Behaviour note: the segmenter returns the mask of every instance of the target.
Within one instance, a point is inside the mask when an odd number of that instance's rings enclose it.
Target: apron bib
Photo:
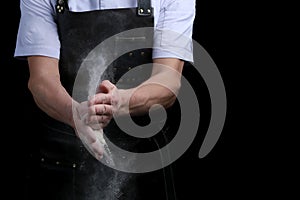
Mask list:
[[[39,195],[39,199],[88,200],[122,200],[175,199],[172,176],[169,166],[161,170],[142,174],[126,173],[112,169],[98,161],[90,154],[76,135],[73,129],[67,125],[53,119],[42,112],[38,111],[42,123],[40,149],[37,155],[40,167],[33,177],[38,178],[38,182],[33,182],[38,189],[32,192]],[[74,83],[82,62],[95,47],[113,35],[135,28],[154,27],[154,20],[150,0],[138,0],[138,8],[113,9],[82,12],[73,12],[68,10],[67,1],[58,0],[56,5],[58,30],[61,46],[59,67],[62,84],[72,97]],[[166,112],[173,118],[168,117],[167,122],[163,129],[164,134],[158,134],[148,139],[137,139],[122,132],[113,119],[104,130],[104,134],[114,143],[121,148],[131,151],[141,152],[154,151],[167,144],[173,137],[172,133],[176,133],[175,119],[180,120],[180,113],[174,106]],[[152,48],[145,48],[132,51],[121,56],[107,67],[100,80],[109,80],[115,84],[119,82],[121,87],[125,88],[138,84],[143,80],[136,77],[128,77],[122,81],[122,75],[136,66],[152,62]],[[142,116],[133,118],[136,123],[142,125],[148,123],[148,116]],[[151,68],[145,67],[144,72],[145,78],[150,76]],[[137,38],[153,39],[139,35]],[[82,96],[88,97],[84,88]],[[74,99],[80,102],[87,99]],[[116,52],[118,45],[123,43],[116,43]]]

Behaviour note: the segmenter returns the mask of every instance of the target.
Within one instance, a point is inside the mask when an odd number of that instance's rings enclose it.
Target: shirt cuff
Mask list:
[[[32,48],[26,47],[27,48],[23,47],[16,48],[15,52],[14,53],[14,57],[18,59],[25,59],[29,56],[43,56],[50,57],[54,58],[59,59],[60,53],[60,51],[55,48],[49,48],[34,46],[36,47],[30,47]]]
[[[193,53],[193,40],[185,35],[181,33],[179,33],[169,30],[162,30],[156,29],[154,33],[153,57],[154,58],[165,58],[169,57],[173,58],[177,58],[185,61],[194,62]]]
[[[153,49],[152,57],[153,59],[160,58],[175,58],[189,62],[194,62],[193,54],[189,51],[182,49],[178,52],[174,51],[169,51],[165,49],[161,49],[155,48],[157,49]]]

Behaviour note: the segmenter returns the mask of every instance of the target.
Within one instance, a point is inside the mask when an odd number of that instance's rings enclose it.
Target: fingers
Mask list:
[[[120,100],[118,89],[116,86],[109,81],[108,80],[104,80],[100,85],[100,88],[104,88],[104,89],[109,92],[106,93],[110,94],[109,99],[110,97],[110,104],[116,106],[119,104],[119,98]]]
[[[100,131],[96,131],[91,129],[91,127],[83,124],[81,124],[76,130],[77,134],[82,141],[88,149],[97,159],[101,159],[103,157],[104,151],[104,147],[99,137],[101,137],[97,134],[104,134]]]
[[[113,107],[112,105],[102,104],[98,104],[96,105],[90,106],[88,112],[88,113],[90,116],[93,115],[112,115],[113,113]]]
[[[97,142],[98,139],[97,138],[96,134],[93,133],[93,129],[90,127],[86,125],[81,125],[80,129],[78,130],[77,131],[81,139],[82,137],[87,144],[92,144],[96,142]]]
[[[89,114],[85,119],[85,123],[89,125],[95,130],[101,129],[107,126],[113,116],[112,113],[112,106],[103,104],[99,105],[97,105],[90,107]]]
[[[88,113],[89,114],[85,115],[84,114],[85,122],[89,125],[94,129],[100,129],[105,127],[109,123],[112,118],[113,114],[118,106],[119,99],[118,90],[116,86],[109,81],[105,79],[99,86],[99,93],[95,94],[94,96],[90,97],[87,104],[88,106]]]
[[[94,155],[98,160],[103,158],[104,152],[104,146],[100,138],[102,137],[102,136],[98,134],[103,134],[103,132],[99,131],[93,131],[89,133],[93,135],[93,139],[95,136],[96,140],[95,141],[91,143],[87,143],[87,144],[90,149],[94,154]]]
[[[104,147],[102,143],[97,139],[98,140],[90,145],[91,149],[95,154],[96,159],[102,159],[104,152]]]
[[[88,104],[90,106],[98,104],[111,104],[112,99],[112,95],[111,94],[103,93],[99,93],[93,96],[89,99]]]
[[[97,136],[96,139],[94,142],[90,143],[86,141],[85,144],[88,149],[98,160],[103,158],[104,152],[104,146],[98,138]],[[95,133],[93,137],[97,135]]]
[[[80,104],[77,109],[78,117],[77,121],[79,120],[88,125],[93,129],[96,130],[102,129],[108,125],[113,116],[113,107],[112,105],[102,104],[98,104],[88,107],[86,102]],[[90,139],[93,140],[93,138]]]
[[[108,93],[115,89],[116,87],[114,84],[107,80],[106,80],[102,81],[102,82],[99,87],[101,92],[106,93]]]
[[[98,160],[102,158],[104,154],[104,147],[101,141],[101,136],[98,134],[103,134],[102,129],[109,121],[109,117],[104,115],[103,117],[99,117],[95,115],[93,116],[89,116],[89,107],[87,107],[87,103],[85,102],[80,104],[79,103],[77,107],[76,108],[78,115],[74,115],[74,120],[76,125],[75,127],[75,131],[77,135],[80,139],[85,145],[88,149]],[[89,125],[85,122],[87,119],[89,123],[92,123],[92,125]],[[93,109],[96,110],[102,109],[100,108],[96,108],[98,109]],[[95,123],[98,122],[101,121],[101,123]],[[103,110],[106,111],[106,108]],[[96,129],[98,130],[93,130]]]
[[[111,119],[112,119],[112,115],[94,115],[90,116],[86,118],[86,122],[85,123],[89,125],[95,130],[102,129],[107,126]]]

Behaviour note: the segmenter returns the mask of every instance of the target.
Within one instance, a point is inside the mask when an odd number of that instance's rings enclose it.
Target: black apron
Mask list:
[[[86,149],[71,127],[51,118],[38,109],[38,119],[42,125],[39,130],[39,147],[36,153],[32,153],[33,167],[29,169],[28,199],[95,200],[113,200],[120,199],[125,200],[170,199],[176,199],[169,165],[162,170],[147,173],[139,174],[121,172],[108,167],[95,159]],[[72,12],[68,10],[67,1],[57,0],[57,20],[61,49],[59,67],[62,84],[71,96],[74,84],[79,68],[89,52],[106,39],[111,36],[130,29],[148,27],[153,27],[154,20],[150,0],[138,0],[138,8],[133,8],[106,10],[99,10],[83,12]],[[167,114],[171,116],[162,130],[165,134],[161,134],[145,139],[138,139],[121,132],[113,119],[104,130],[105,135],[118,146],[129,151],[144,152],[157,150],[167,144],[173,137],[177,127],[170,127],[170,121],[175,125],[174,119],[180,120],[180,113],[172,107]],[[120,82],[121,76],[133,67],[152,62],[152,48],[145,48],[132,51],[121,56],[111,64],[103,74],[101,80],[107,79],[114,83]],[[124,89],[129,85],[137,85],[142,81],[134,77],[121,80]],[[136,123],[142,125],[148,123],[148,116],[132,118]],[[146,76],[150,76],[151,68],[144,69]]]

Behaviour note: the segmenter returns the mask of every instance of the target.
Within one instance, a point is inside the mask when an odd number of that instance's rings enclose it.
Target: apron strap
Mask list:
[[[151,0],[138,0],[138,4],[137,13],[138,16],[150,16],[152,15],[152,11]]]
[[[138,0],[138,4],[137,13],[138,16],[150,16],[152,15],[152,11],[151,0]],[[68,10],[68,0],[57,0],[56,7],[56,11],[59,13],[63,13],[67,8]]]
[[[69,9],[68,4],[68,0],[57,0],[56,5],[55,7],[57,12],[59,13],[63,13],[67,8],[67,10]]]

